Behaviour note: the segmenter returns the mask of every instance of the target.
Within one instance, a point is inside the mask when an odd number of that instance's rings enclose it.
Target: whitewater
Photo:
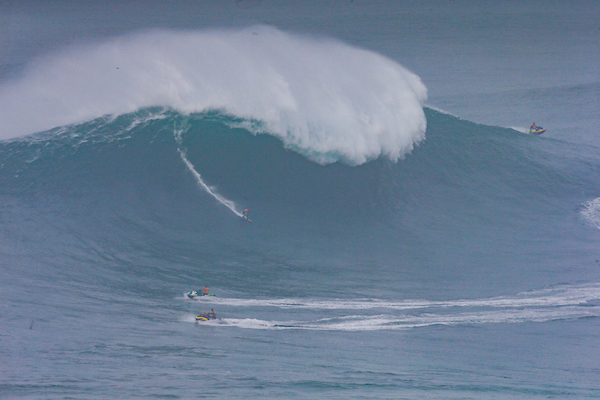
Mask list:
[[[426,126],[422,105],[426,98],[426,89],[418,77],[393,61],[377,54],[329,39],[312,39],[290,34],[265,26],[256,26],[239,31],[173,32],[147,32],[88,47],[78,47],[36,61],[18,82],[2,85],[0,92],[0,116],[4,138],[33,133],[69,124],[79,123],[105,115],[119,115],[154,106],[170,107],[185,114],[218,111],[253,123],[252,132],[273,134],[281,138],[286,145],[320,162],[334,162],[341,159],[353,164],[360,164],[383,155],[395,161],[423,139]]]
[[[4,2],[0,12],[0,398],[224,398],[587,399],[600,398],[598,330],[600,326],[600,199],[597,18],[597,3],[502,2],[492,4],[377,1],[279,2],[247,0],[219,2],[85,3],[70,1],[56,3]],[[533,121],[547,129],[541,137],[525,134]],[[207,287],[213,296],[189,298],[187,293]],[[196,321],[196,316],[213,310],[217,320]],[[244,209],[250,209],[252,224],[241,218]],[[543,19],[544,30],[530,23]]]

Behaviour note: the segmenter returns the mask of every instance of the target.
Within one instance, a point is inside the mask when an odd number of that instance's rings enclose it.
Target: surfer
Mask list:
[[[249,211],[248,207],[247,210],[246,208],[243,212],[243,219],[248,220],[249,220],[249,215],[248,217]]]

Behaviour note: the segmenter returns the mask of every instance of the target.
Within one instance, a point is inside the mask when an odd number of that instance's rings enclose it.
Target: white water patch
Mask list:
[[[543,307],[560,307],[585,304],[589,302],[600,301],[600,283],[574,286],[564,286],[522,293],[512,296],[477,299],[464,299],[440,301],[416,300],[407,300],[393,301],[377,299],[304,299],[298,298],[276,299],[247,299],[197,296],[196,300],[213,304],[235,307],[273,307],[287,309],[354,310],[385,309],[394,310],[427,309],[438,309],[456,307],[481,307],[504,308]]]
[[[166,110],[162,110],[157,113],[151,113],[146,115],[140,116],[135,116],[134,120],[130,124],[125,130],[127,133],[140,125],[144,126],[150,122],[158,120],[163,120],[169,117],[166,114]]]
[[[221,195],[217,193],[215,189],[207,185],[187,157],[187,153],[185,149],[182,144],[182,138],[181,136],[184,130],[183,128],[179,129],[176,128],[174,134],[175,134],[175,138],[178,144],[178,151],[182,160],[188,169],[194,176],[199,186],[210,195],[220,203],[232,211],[236,215],[243,218],[243,213],[237,210],[235,203],[231,200],[227,199]]]
[[[120,37],[100,44],[72,47],[60,53],[45,57],[30,65],[20,80],[0,85],[0,138],[16,137],[61,126],[88,121],[104,115],[118,115],[153,106],[169,107],[185,114],[217,110],[222,113],[253,122],[253,133],[267,133],[279,137],[288,147],[318,162],[325,163],[340,160],[353,165],[384,156],[395,162],[425,138],[426,121],[422,107],[428,92],[419,78],[396,62],[378,54],[330,39],[310,37],[286,33],[270,27],[258,26],[239,30],[185,31],[152,31]]]
[[[596,228],[600,230],[600,197],[595,199],[587,202],[583,204],[583,208],[581,214],[586,221]]]

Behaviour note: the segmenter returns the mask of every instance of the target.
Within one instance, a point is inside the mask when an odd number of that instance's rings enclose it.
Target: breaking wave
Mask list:
[[[428,92],[419,77],[384,56],[330,39],[307,37],[286,33],[268,26],[256,26],[240,30],[188,31],[150,31],[117,38],[103,43],[69,48],[61,53],[47,56],[30,65],[20,80],[0,85],[0,118],[3,122],[0,138],[18,137],[61,126],[85,122],[104,115],[120,115],[148,107],[168,107],[185,114],[215,111],[241,119],[252,133],[268,133],[281,139],[286,146],[319,163],[344,162],[355,165],[384,156],[395,162],[425,138],[426,119],[422,107]]]

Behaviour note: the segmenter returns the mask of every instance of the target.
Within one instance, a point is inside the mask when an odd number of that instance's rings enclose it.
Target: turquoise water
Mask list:
[[[597,77],[584,59],[599,56],[589,40],[596,4],[584,3],[565,9],[562,3],[547,4],[541,15],[560,22],[543,37],[520,22],[535,14],[540,3],[484,7],[465,2],[439,9],[434,3],[332,2],[283,5],[262,0],[213,4],[195,3],[111,6],[58,3],[54,6],[7,3],[0,8],[4,24],[0,89],[2,138],[0,145],[0,398],[447,398],[452,399],[599,398],[600,217],[597,133]],[[532,53],[544,58],[544,67],[506,61]],[[549,131],[541,137],[521,133],[534,118]],[[189,300],[184,293],[206,287],[216,296]],[[195,315],[214,309],[220,320],[195,323]],[[251,224],[239,217],[249,207]]]

